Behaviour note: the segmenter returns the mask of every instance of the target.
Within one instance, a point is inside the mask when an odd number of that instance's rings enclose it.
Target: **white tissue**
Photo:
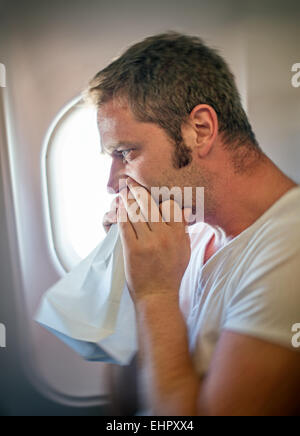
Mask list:
[[[39,308],[34,319],[41,324],[74,350],[87,360],[111,362],[121,364],[129,364],[137,350],[137,340],[135,310],[125,280],[123,252],[117,224],[112,226],[104,241],[85,259],[70,272],[44,294]]]

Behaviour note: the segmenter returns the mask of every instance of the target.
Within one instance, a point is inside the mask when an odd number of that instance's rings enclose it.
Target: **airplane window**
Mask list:
[[[111,157],[101,154],[100,137],[97,126],[96,109],[84,105],[78,98],[60,113],[50,130],[47,137],[46,151],[45,186],[48,194],[49,226],[51,230],[55,251],[64,269],[68,271],[89,254],[99,243],[106,236],[102,226],[102,217],[109,208],[114,197],[106,192],[106,185],[109,175]]]

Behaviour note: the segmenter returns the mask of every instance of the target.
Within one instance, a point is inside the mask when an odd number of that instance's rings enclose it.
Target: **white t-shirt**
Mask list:
[[[291,348],[292,326],[296,323],[300,323],[300,187],[298,186],[289,191],[276,202],[253,224],[232,240],[227,240],[220,228],[213,228],[203,224],[203,233],[191,233],[192,253],[190,262],[182,281],[180,292],[181,308],[186,318],[189,332],[190,349],[198,375],[203,375],[207,371],[215,348],[222,331],[225,329],[249,335]],[[215,231],[222,246],[203,266],[204,248],[211,237],[211,231]]]
[[[202,274],[202,269],[204,262],[206,248],[213,236],[215,236],[214,243],[214,247],[219,247],[220,248],[226,245],[230,239],[227,238],[225,232],[219,227],[214,227],[202,222],[201,223],[197,223],[188,228],[190,234],[191,246],[191,255],[189,264],[182,279],[179,293],[181,310],[186,318],[189,316],[195,292],[199,288]]]

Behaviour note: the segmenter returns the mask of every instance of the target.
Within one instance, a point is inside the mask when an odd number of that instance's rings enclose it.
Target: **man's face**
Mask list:
[[[191,187],[196,186],[195,181],[195,175],[198,170],[192,162],[183,168],[178,169],[174,167],[173,158],[175,150],[175,146],[164,130],[154,123],[146,123],[137,121],[128,107],[115,104],[112,100],[102,106],[98,112],[98,119],[102,148],[112,156],[112,162],[108,186],[109,191],[119,193],[119,181],[130,177],[150,191],[152,187],[178,187],[182,189],[189,186]],[[192,205],[185,204],[187,207]]]

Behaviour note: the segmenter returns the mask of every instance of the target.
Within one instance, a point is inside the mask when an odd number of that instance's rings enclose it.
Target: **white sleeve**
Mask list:
[[[292,348],[293,326],[300,322],[300,249],[299,242],[284,239],[278,240],[273,236],[273,240],[266,245],[264,249],[256,250],[256,256],[249,261],[247,270],[240,276],[241,278],[235,289],[233,289],[226,310],[226,317],[222,328],[252,336]]]

